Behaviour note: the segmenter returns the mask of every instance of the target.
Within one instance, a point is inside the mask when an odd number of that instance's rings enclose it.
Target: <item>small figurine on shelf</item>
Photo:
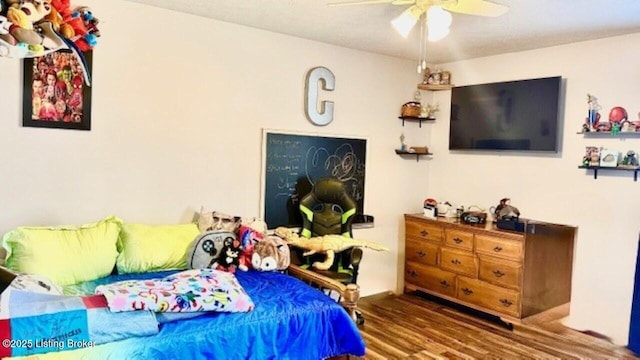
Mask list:
[[[583,158],[583,165],[586,166],[599,166],[600,162],[600,152],[598,147],[592,146],[587,146],[586,149],[585,155]]]
[[[631,167],[638,167],[640,164],[636,155],[635,151],[631,150],[629,150],[623,160],[623,165],[625,165]]]
[[[436,69],[435,71],[431,73],[428,79],[428,84],[433,85],[440,85],[441,77],[441,71],[440,69]]]
[[[634,132],[636,131],[635,126],[631,121],[627,120],[623,120],[621,123],[621,132]]]
[[[590,94],[587,94],[589,110],[588,108],[588,116],[586,119],[586,123],[588,126],[589,131],[598,131],[598,123],[600,119],[600,115],[598,111],[602,108],[598,103],[598,101],[596,97]]]
[[[406,151],[407,149],[407,147],[405,143],[404,144],[405,137],[403,133],[402,133],[400,137],[401,144],[400,149],[402,151]]]
[[[619,132],[621,128],[621,124],[628,119],[628,114],[625,108],[617,106],[612,108],[609,114],[609,121],[611,124],[611,131],[614,136]]]
[[[441,75],[441,77],[440,84],[445,85],[451,85],[451,72],[447,71],[443,71]]]
[[[422,84],[429,84],[429,80],[431,73],[431,72],[430,68],[426,67],[425,68],[423,74],[423,79]]]

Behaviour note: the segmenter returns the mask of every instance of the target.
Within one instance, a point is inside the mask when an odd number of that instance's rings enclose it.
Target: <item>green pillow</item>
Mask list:
[[[116,263],[118,273],[136,273],[187,268],[186,257],[187,250],[190,244],[199,233],[197,224],[185,224],[152,226],[140,224],[130,224],[124,223],[118,244],[119,253]]]
[[[47,277],[59,285],[63,286],[92,280],[109,275],[113,270],[117,255],[116,245],[121,227],[121,220],[112,216],[98,222],[75,226],[43,227],[19,227],[5,234],[2,239],[2,245],[7,251],[6,267],[20,273],[34,274]]]

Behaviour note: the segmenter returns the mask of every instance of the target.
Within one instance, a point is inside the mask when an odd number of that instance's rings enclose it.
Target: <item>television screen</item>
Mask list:
[[[544,78],[464,86],[452,88],[449,150],[503,150],[526,151],[558,151],[559,113],[559,100],[561,77]]]

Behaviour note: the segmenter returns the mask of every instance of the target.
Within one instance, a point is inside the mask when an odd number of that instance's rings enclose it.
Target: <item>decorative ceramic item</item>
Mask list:
[[[421,116],[426,118],[430,120],[435,120],[435,118],[434,114],[438,111],[439,111],[439,104],[435,104],[435,105],[428,104],[428,105],[422,107],[421,112]]]
[[[606,149],[602,149],[600,152],[600,167],[617,167],[619,162],[620,162],[620,152],[614,150]]]
[[[634,150],[629,150],[625,156],[622,164],[627,166],[634,167],[638,167],[640,164],[638,160],[638,158]]]
[[[405,137],[403,133],[402,133],[400,137],[401,144],[400,149],[400,150],[405,151],[406,151],[406,144],[404,143]]]

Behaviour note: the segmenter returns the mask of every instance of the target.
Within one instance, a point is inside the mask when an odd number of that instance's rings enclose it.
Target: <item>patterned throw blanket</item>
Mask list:
[[[2,294],[0,317],[0,358],[29,355],[88,347],[132,337],[153,335],[159,332],[160,323],[193,317],[205,311],[243,312],[253,310],[254,305],[233,274],[209,269],[183,271],[160,279],[126,281],[98,286],[93,296],[66,296],[14,290]]]
[[[113,313],[108,309],[105,297],[101,295],[87,296],[68,296],[45,294],[26,291],[15,290],[2,294],[2,318],[0,318],[0,339],[3,343],[0,347],[0,357],[32,355],[55,351],[88,347],[135,336],[144,336],[156,334],[159,330],[156,318],[152,312],[146,311],[123,313]]]
[[[245,312],[250,311],[254,308],[254,304],[233,274],[211,269],[194,269],[173,274],[161,279],[137,280],[125,281],[99,286],[95,290],[96,294],[102,294],[106,297],[109,308],[112,312],[126,312],[134,310],[150,310],[156,312],[195,312],[208,311],[231,312]]]

